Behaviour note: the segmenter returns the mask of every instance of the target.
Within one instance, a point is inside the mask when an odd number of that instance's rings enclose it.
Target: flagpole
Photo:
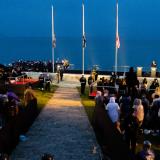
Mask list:
[[[85,32],[84,29],[84,3],[82,3],[82,74],[84,74],[84,53],[85,47],[84,44],[85,46],[84,41]]]
[[[55,36],[54,31],[54,17],[53,4],[52,6],[52,64],[53,74],[54,72],[54,46],[53,45]]]
[[[115,74],[117,77],[117,72],[118,58],[118,51],[117,42],[117,38],[119,38],[118,35],[119,37],[118,32],[118,0],[116,2],[116,41],[115,54]]]

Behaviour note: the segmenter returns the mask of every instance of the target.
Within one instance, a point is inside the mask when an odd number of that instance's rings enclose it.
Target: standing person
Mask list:
[[[40,74],[39,79],[39,86],[40,90],[42,90],[43,92],[44,88],[45,79],[43,74]]]
[[[153,131],[153,136],[155,136],[159,134],[160,130],[160,96],[157,94],[155,94],[151,108],[151,126],[152,126],[154,133]]]
[[[51,87],[51,80],[48,74],[45,78],[45,89],[46,91],[50,91]]]
[[[122,98],[121,96],[119,100],[120,102],[120,110],[121,112],[120,119],[123,120],[130,114],[131,110],[131,99],[130,95],[126,92],[123,96],[122,94]]]
[[[95,74],[95,81],[97,81],[98,77],[98,71],[96,71]]]
[[[86,77],[85,79],[84,75],[83,73],[81,79],[80,77],[81,89],[81,94],[84,94],[85,92],[86,81]]]
[[[59,83],[60,79],[60,65],[57,65],[57,71],[56,69],[57,74],[56,72],[57,79],[57,83]]]
[[[57,84],[58,82],[59,84],[60,76],[59,72],[56,73],[57,77]]]
[[[63,79],[63,75],[64,71],[62,67],[60,69],[60,78],[61,82]]]
[[[109,102],[105,107],[105,109],[106,109],[109,116],[111,120],[117,129],[121,132],[120,129],[119,117],[120,113],[120,108],[118,104],[118,103],[115,102],[115,97],[110,97],[110,101]]]
[[[128,89],[128,93],[131,95],[135,95],[135,93],[134,93],[136,89],[136,85],[138,84],[137,76],[135,72],[134,71],[133,67],[130,67],[129,71],[126,76],[126,82]]]
[[[124,129],[125,127],[125,134],[126,142],[129,148],[130,148],[131,145],[131,150],[133,154],[135,154],[136,148],[137,139],[138,135],[138,132],[142,124],[144,117],[144,111],[141,99],[137,99],[137,97],[134,101],[133,106],[133,110],[134,108],[133,114],[132,111],[130,115],[125,118]]]

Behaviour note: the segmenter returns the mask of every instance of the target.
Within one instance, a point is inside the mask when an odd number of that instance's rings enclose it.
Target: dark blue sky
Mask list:
[[[40,59],[47,58],[51,58],[51,5],[54,4],[55,22],[55,29],[57,42],[57,46],[55,52],[57,57],[67,57],[75,63],[79,67],[81,62],[76,60],[76,55],[81,55],[82,15],[82,0],[24,0],[0,0],[0,54],[4,57],[0,59],[0,63],[4,61],[5,62],[11,60],[12,56],[17,55],[13,58],[21,58],[24,54],[26,58]],[[121,47],[118,52],[118,63],[121,65],[147,65],[154,59],[160,62],[159,58],[160,48],[160,0],[119,0],[119,31]],[[86,61],[88,61],[87,67],[96,64],[106,64],[101,68],[114,65],[115,37],[116,0],[84,0],[85,4],[85,29],[87,41],[86,56],[87,54]],[[42,40],[31,39],[21,40],[14,40],[15,37],[26,38],[24,37],[34,38],[38,37]],[[99,54],[100,54],[106,57],[99,58]],[[8,41],[7,38],[13,38]],[[12,42],[14,42],[12,45],[8,45]],[[141,53],[141,57],[137,59]],[[107,57],[111,59],[106,60]],[[18,47],[20,43],[21,47]]]
[[[56,35],[62,37],[73,36],[77,37],[81,36],[81,0],[57,0],[53,1],[49,0],[28,0],[24,1],[20,0],[0,0],[0,37],[4,36],[8,37],[12,36],[43,37],[50,37],[51,33],[51,4],[55,5],[54,6],[55,12],[55,27]],[[121,39],[139,39],[143,38],[152,39],[159,39],[160,35],[160,30],[159,32],[160,24],[159,18],[160,12],[160,0],[119,0],[119,33]],[[116,0],[85,0],[86,34],[90,37],[94,36],[99,37],[104,37],[110,39],[114,38],[115,32],[115,4]]]

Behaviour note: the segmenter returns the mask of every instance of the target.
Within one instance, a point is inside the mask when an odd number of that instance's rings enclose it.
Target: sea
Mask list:
[[[54,5],[54,26],[56,38],[56,47],[54,52],[55,60],[67,59],[71,65],[70,64],[70,69],[77,70],[82,70],[82,0],[33,0],[22,1],[20,0],[0,0],[0,63],[6,65],[20,59],[25,60],[40,60],[47,61],[52,59],[51,24],[51,5]],[[158,0],[150,1],[152,0],[141,0],[137,1],[133,0],[127,1],[119,1],[118,19],[119,21],[118,29],[120,42],[120,47],[118,50],[118,70],[122,71],[127,70],[130,66],[137,67],[143,67],[143,70],[150,70],[151,63],[155,59],[159,71],[160,65],[160,23],[159,19],[160,15],[160,1]],[[85,8],[85,24],[86,46],[84,56],[84,64],[85,70],[91,70],[96,66],[100,71],[114,70],[115,62],[115,46],[116,24],[116,0],[109,1],[103,0],[83,0]]]
[[[0,39],[0,52],[1,56],[0,59],[0,63],[6,65],[20,59],[23,60],[38,60],[47,61],[52,59],[52,53],[51,38],[45,38],[41,37],[39,38],[24,38],[8,38]],[[142,40],[126,40],[123,47],[122,43],[118,51],[118,71],[126,71],[130,66],[137,67],[143,67],[144,71],[150,70],[152,60],[156,61],[158,66],[160,66],[160,41]],[[84,62],[85,70],[92,70],[96,65],[99,70],[103,71],[114,70],[115,60],[115,45],[114,40],[110,40],[103,38],[88,38],[87,43],[84,54]],[[55,61],[57,60],[61,60],[65,59],[69,60],[70,64],[70,69],[75,70],[82,70],[82,56],[81,37],[77,38],[65,37],[61,37],[56,39],[56,47],[54,53],[55,57]]]

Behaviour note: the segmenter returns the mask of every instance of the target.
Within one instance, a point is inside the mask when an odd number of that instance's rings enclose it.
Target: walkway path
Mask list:
[[[40,160],[43,153],[50,153],[54,155],[56,160],[100,160],[100,150],[97,144],[95,136],[87,117],[84,109],[80,101],[80,98],[77,90],[75,87],[77,82],[75,83],[69,81],[65,81],[60,83],[59,87],[55,93],[53,97],[42,111],[39,116],[34,123],[27,134],[28,139],[24,142],[20,142],[19,144],[13,152],[11,156],[11,160]]]

